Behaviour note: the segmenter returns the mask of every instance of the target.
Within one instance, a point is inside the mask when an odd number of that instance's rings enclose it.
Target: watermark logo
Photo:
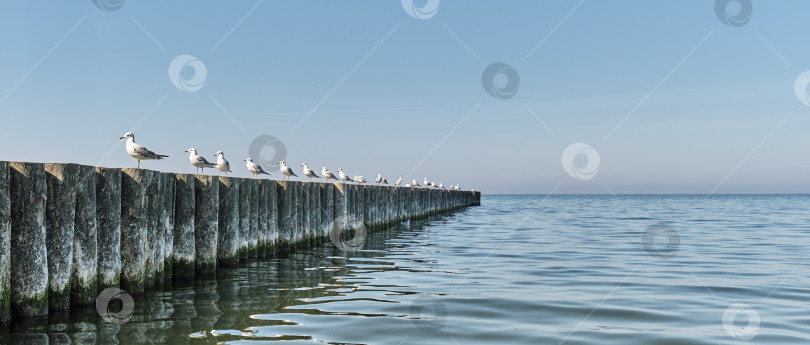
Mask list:
[[[563,151],[562,158],[562,165],[565,171],[572,177],[579,180],[589,180],[595,177],[600,165],[600,157],[597,151],[587,144],[581,143],[572,143]],[[578,159],[585,159],[585,163],[577,162]]]
[[[249,156],[267,172],[279,171],[279,165],[276,163],[287,159],[287,149],[283,142],[279,139],[270,135],[260,135],[252,141],[249,147]],[[268,152],[272,150],[272,157]]]
[[[104,11],[110,11],[108,12],[116,11],[122,7],[126,0],[92,0],[92,3],[98,8]]]
[[[437,12],[440,0],[427,0],[424,6],[419,7],[415,4],[415,0],[402,0],[402,5],[405,10],[408,14],[414,18],[418,19],[425,20],[432,18]]]
[[[331,223],[329,229],[329,237],[331,241],[338,249],[350,252],[355,252],[363,248],[366,242],[368,232],[366,227],[362,221],[356,218],[349,216],[340,216]]]
[[[497,62],[488,66],[484,71],[481,78],[482,84],[486,92],[493,97],[504,100],[512,98],[518,90],[520,82],[520,77],[516,70],[510,66],[504,63]],[[503,86],[499,87],[496,79],[499,75],[503,75],[506,79],[505,83],[503,83]]]
[[[753,6],[750,0],[715,0],[715,12],[720,21],[729,26],[736,27],[741,27],[748,23],[751,18]]]
[[[96,299],[96,307],[97,311],[104,321],[119,325],[127,323],[132,317],[134,309],[134,301],[131,295],[124,291],[118,288],[111,287],[102,291]],[[121,308],[116,312],[110,310],[110,302],[114,300],[119,300],[121,303]]]
[[[723,314],[722,320],[723,326],[727,333],[732,337],[739,340],[749,340],[755,337],[759,331],[760,321],[760,317],[756,310],[747,304],[735,303],[728,307]]]
[[[680,237],[678,233],[668,225],[659,223],[649,226],[642,235],[642,244],[645,251],[650,255],[659,259],[667,260],[675,256],[678,251],[680,243]],[[662,238],[666,238],[666,244],[662,246]]]
[[[796,79],[794,87],[795,94],[802,103],[810,107],[810,94],[808,88],[810,85],[810,71],[805,71]]]
[[[443,302],[432,296],[428,296],[421,296],[412,302],[409,311],[409,317],[420,330],[430,332],[436,332],[440,330],[446,322],[447,312],[447,308]]]
[[[179,89],[188,92],[196,92],[203,86],[206,80],[207,72],[205,64],[194,56],[184,54],[176,57],[170,64],[168,71],[169,77],[173,85]],[[190,76],[187,75],[191,72]]]

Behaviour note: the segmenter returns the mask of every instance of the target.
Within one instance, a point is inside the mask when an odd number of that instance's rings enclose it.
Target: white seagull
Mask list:
[[[429,187],[430,185],[430,184],[427,179],[426,176],[423,181],[423,185],[426,187]]]
[[[119,139],[127,139],[126,144],[126,150],[130,156],[138,160],[138,169],[141,160],[157,160],[162,159],[169,156],[165,155],[157,154],[154,152],[147,149],[143,146],[139,144],[134,141],[134,134],[131,132],[127,132]]]
[[[381,183],[383,178],[382,178],[381,174],[378,174],[377,178],[376,178],[374,183],[376,184],[380,184]]]
[[[289,180],[290,175],[291,176],[297,176],[292,170],[289,166],[286,165],[285,161],[281,161],[276,164],[280,165],[280,170],[282,174],[286,176],[286,180]]]
[[[420,185],[415,178],[412,182],[412,186],[419,187]]]
[[[430,182],[430,186],[434,188],[435,188],[437,187],[435,183],[436,182]]]
[[[326,169],[328,168],[324,167],[323,166],[321,173],[322,171],[322,174],[326,179],[327,183],[330,179],[333,179],[338,180],[332,172]]]
[[[189,160],[191,164],[197,168],[198,175],[201,168],[204,175],[204,168],[213,168],[217,165],[208,161],[203,157],[197,154],[196,148],[190,148],[184,152],[189,152]]]
[[[305,162],[300,165],[303,167],[303,174],[309,178],[309,182],[311,182],[311,178],[320,178],[320,176],[316,175],[314,171],[308,167],[307,163]]]
[[[368,182],[362,177],[364,176],[356,175],[355,175],[353,179],[355,182],[360,183],[364,183]]]
[[[340,180],[347,182],[351,181],[351,180],[347,174],[341,168],[338,169]]]
[[[388,185],[388,182],[386,178],[382,178],[381,182],[379,183],[383,184]]]
[[[438,186],[438,188],[443,189],[444,189],[444,187],[442,183],[440,182]]]
[[[402,181],[402,177],[399,177],[395,184],[395,186],[399,186],[401,185],[403,180]]]
[[[270,175],[270,173],[266,172],[261,166],[253,162],[252,158],[247,158],[245,160],[247,168],[252,174],[254,178],[259,174],[263,174]]]
[[[410,188],[408,187],[412,187],[411,184],[407,184],[406,182],[405,187]]]
[[[229,163],[224,157],[224,153],[221,151],[216,151],[218,152],[214,155],[217,157],[216,168],[220,171],[220,175],[223,172],[227,173],[232,171],[230,169]]]

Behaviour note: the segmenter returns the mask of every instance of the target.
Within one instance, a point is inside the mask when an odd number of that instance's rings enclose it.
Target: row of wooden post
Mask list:
[[[132,294],[142,293],[168,280],[215,272],[218,266],[231,266],[246,258],[271,256],[294,247],[309,246],[328,238],[330,229],[344,229],[352,224],[362,224],[372,230],[410,219],[416,219],[480,203],[480,192],[333,183],[297,182],[167,173],[141,169],[120,169],[68,164],[0,162],[0,322],[15,316],[46,315],[48,311],[93,303],[99,291],[109,287],[119,287]]]

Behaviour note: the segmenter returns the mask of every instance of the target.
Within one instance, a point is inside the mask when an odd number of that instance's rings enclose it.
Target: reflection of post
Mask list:
[[[190,174],[175,174],[175,194],[173,238],[173,277],[178,278],[184,278],[194,275],[195,265],[195,233],[194,229],[195,207],[195,178]]]
[[[4,297],[10,295],[10,283],[11,221],[11,210],[9,170],[9,166],[8,162],[0,162],[0,295],[4,298],[0,298],[0,323],[10,320],[10,300]]]
[[[240,233],[239,229],[240,225],[239,212],[240,207],[239,203],[240,199],[240,184],[243,180],[235,178],[223,177],[219,177],[219,212],[218,231],[219,235],[218,244],[218,261],[220,266],[234,266],[238,264],[239,258]]]
[[[206,280],[204,284],[199,284],[194,288],[195,293],[193,301],[193,307],[197,317],[190,319],[191,327],[195,332],[208,332],[214,329],[214,326],[222,313],[218,307],[220,297],[217,291],[218,282],[215,278],[210,280]],[[178,343],[194,342],[188,340],[188,334],[184,334],[187,338],[183,341]],[[213,337],[209,334],[206,334],[206,337]],[[208,338],[205,340],[210,340],[213,338]]]
[[[123,289],[131,293],[139,293],[144,291],[145,275],[147,230],[148,222],[147,216],[148,208],[148,198],[147,194],[148,186],[151,181],[151,176],[154,172],[147,170],[127,168],[122,170],[121,189],[121,254],[122,270],[121,285]]]
[[[120,169],[102,168],[95,168],[96,176],[95,182],[96,194],[96,209],[98,256],[98,287],[99,291],[109,287],[118,287],[121,279],[121,224],[122,216],[121,191],[122,172]]]
[[[219,183],[215,176],[197,176],[195,180],[195,257],[196,273],[208,274],[215,273],[217,264],[218,232],[219,200]]]
[[[47,196],[46,231],[48,262],[49,305],[51,309],[68,309],[70,305],[70,291],[69,280],[72,269],[74,228],[76,201],[77,165],[73,164],[44,164],[47,175]]]
[[[74,229],[73,271],[71,275],[71,305],[83,305],[92,304],[97,296],[98,256],[96,201],[96,172],[94,166],[78,165],[78,180],[76,186],[76,205]]]

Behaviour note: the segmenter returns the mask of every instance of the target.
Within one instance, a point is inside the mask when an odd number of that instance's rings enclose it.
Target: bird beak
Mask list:
[[[185,150],[184,152],[191,152],[189,150]]]
[[[121,136],[123,137],[118,138],[120,139],[124,139],[126,137]]]

